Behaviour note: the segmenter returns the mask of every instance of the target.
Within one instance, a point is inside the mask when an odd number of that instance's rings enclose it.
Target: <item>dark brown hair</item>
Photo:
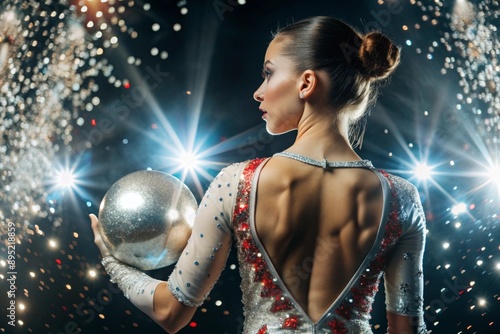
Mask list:
[[[398,47],[392,43],[390,39],[378,32],[371,32],[363,36],[349,25],[337,19],[325,16],[318,16],[302,20],[278,30],[274,35],[275,40],[283,39],[286,44],[283,49],[284,55],[290,57],[296,65],[296,70],[300,73],[308,69],[315,70],[323,70],[329,75],[331,87],[329,96],[329,100],[333,108],[341,113],[349,113],[351,143],[355,146],[361,143],[364,130],[364,126],[360,127],[358,123],[366,120],[367,108],[374,103],[377,95],[378,81],[387,78],[395,69],[399,63],[400,57],[400,52]]]

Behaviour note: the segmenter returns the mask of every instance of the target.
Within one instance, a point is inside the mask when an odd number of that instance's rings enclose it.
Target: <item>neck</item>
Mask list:
[[[347,117],[340,117],[336,121],[330,112],[321,112],[305,113],[299,124],[297,135],[295,142],[287,151],[304,155],[321,160],[326,159],[329,161],[350,161],[359,160],[360,158],[351,147],[348,140],[348,124]]]

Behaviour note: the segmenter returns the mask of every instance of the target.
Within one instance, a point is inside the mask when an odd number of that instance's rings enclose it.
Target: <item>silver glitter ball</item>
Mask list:
[[[112,185],[104,197],[100,205],[99,214],[100,227],[103,240],[113,256],[124,263],[143,270],[149,270],[161,268],[176,263],[190,236],[197,205],[196,199],[186,185],[178,179],[168,174],[156,171],[138,171],[125,176]]]

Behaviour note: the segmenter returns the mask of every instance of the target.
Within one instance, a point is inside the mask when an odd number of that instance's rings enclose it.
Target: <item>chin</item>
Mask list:
[[[269,123],[266,123],[266,128],[267,132],[271,135],[276,136],[284,134],[297,130],[297,128],[293,128],[280,131],[275,131],[275,130],[270,128]]]

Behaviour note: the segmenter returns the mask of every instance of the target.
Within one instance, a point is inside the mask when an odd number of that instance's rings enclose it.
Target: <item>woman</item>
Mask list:
[[[264,81],[254,94],[270,133],[278,134],[297,129],[297,139],[289,149],[268,159],[258,159],[229,166],[218,175],[205,194],[197,214],[190,241],[167,282],[161,282],[121,263],[111,256],[102,242],[96,217],[91,215],[96,244],[101,250],[105,269],[133,303],[150,316],[168,332],[176,332],[188,323],[215,283],[225,265],[233,237],[237,242],[245,315],[244,333],[372,333],[369,323],[371,307],[382,273],[385,279],[388,333],[426,333],[423,317],[422,259],[425,240],[425,220],[416,188],[400,178],[375,170],[369,161],[361,160],[351,146],[361,141],[362,133],[356,125],[365,118],[368,105],[373,102],[377,81],[388,77],[399,63],[399,49],[382,34],[375,32],[362,36],[345,23],[329,17],[313,17],[288,26],[275,35],[266,52],[263,71]]]

